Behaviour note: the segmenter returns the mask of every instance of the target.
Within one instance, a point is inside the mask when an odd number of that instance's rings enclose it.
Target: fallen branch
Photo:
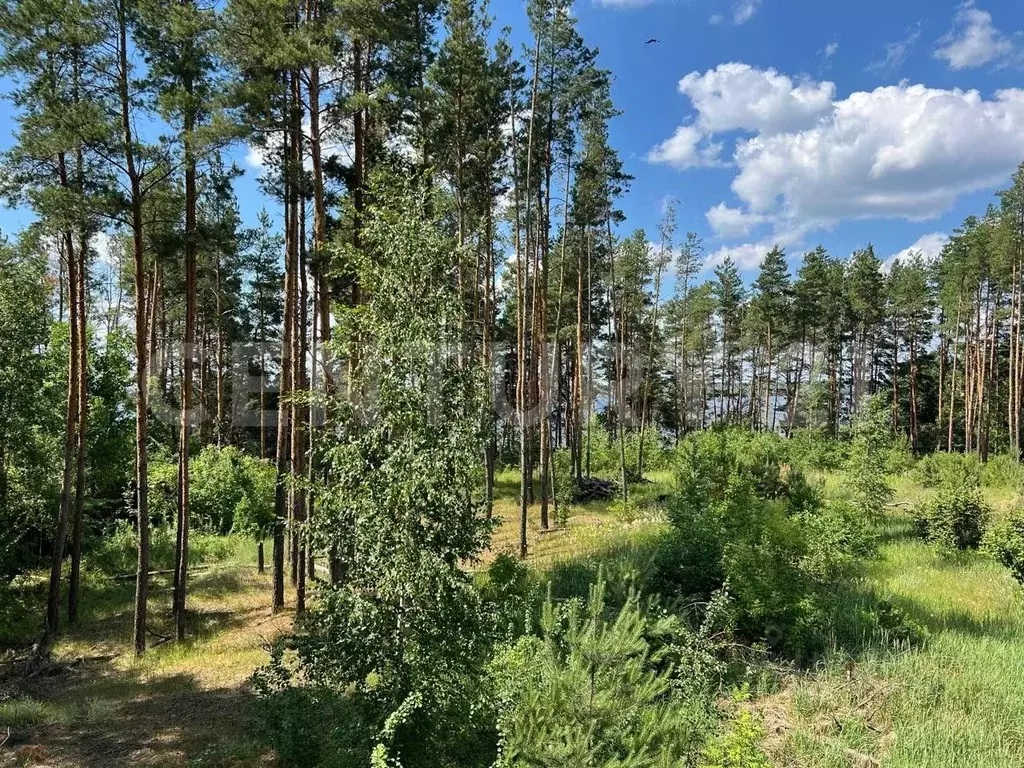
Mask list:
[[[189,573],[212,571],[244,570],[255,569],[259,566],[253,564],[232,564],[213,564],[189,566]],[[133,572],[132,573],[118,574],[111,577],[114,581],[121,581],[134,580],[137,574]],[[173,569],[148,571],[148,576],[152,577],[158,575],[169,575],[174,573]]]
[[[138,574],[134,573],[119,574],[112,577],[114,581],[124,581],[136,579]],[[149,571],[147,576],[151,577],[161,575],[169,575],[174,573],[174,569],[159,570]],[[204,566],[193,566],[188,569],[190,573],[208,570],[212,567],[207,565]]]
[[[147,633],[153,636],[163,640],[168,641],[172,639],[170,636],[166,636],[156,632],[147,625],[146,630]]]
[[[77,657],[70,663],[73,665],[79,665],[96,662],[105,662],[114,660],[117,656],[113,654],[104,654],[106,655],[83,656]]]

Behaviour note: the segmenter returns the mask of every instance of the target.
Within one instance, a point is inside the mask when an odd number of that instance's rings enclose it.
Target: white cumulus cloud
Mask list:
[[[831,114],[809,129],[772,135],[758,135],[737,145],[735,160],[740,170],[732,185],[733,192],[756,213],[776,212],[801,220],[834,220],[853,217],[931,218],[950,208],[960,194],[988,187],[1005,177],[1024,156],[1024,89],[998,91],[993,100],[984,100],[977,91],[942,90],[904,84],[855,93],[833,104]]]
[[[650,162],[667,164],[680,169],[705,166],[713,166],[720,163],[719,156],[722,148],[721,144],[707,141],[702,132],[692,125],[685,125],[677,128],[673,135],[650,150],[647,157]]]
[[[762,70],[732,62],[709,71],[692,73],[681,79],[679,89],[690,100],[696,116],[650,152],[648,159],[683,169],[711,163],[736,169],[730,186],[736,201],[719,203],[706,213],[707,221],[721,240],[751,238],[747,243],[722,249],[711,257],[721,260],[727,252],[743,263],[752,263],[757,252],[772,244],[797,245],[803,234],[851,219],[888,218],[921,221],[934,218],[953,207],[959,195],[992,187],[1005,180],[1024,156],[1024,89],[1005,89],[987,97],[975,90],[941,89],[903,82],[837,98],[834,83],[794,80],[772,69]],[[941,247],[936,232],[931,239],[911,246],[928,254]],[[736,141],[730,164],[720,153],[725,139]]]
[[[770,221],[772,217],[746,212],[738,208],[731,207],[722,202],[707,211],[706,219],[718,237],[728,239],[746,236],[757,226]]]
[[[678,90],[690,99],[698,114],[698,125],[706,134],[739,129],[752,132],[772,133],[807,126],[829,111],[835,92],[834,83],[797,82],[773,69],[761,70],[742,63],[729,62],[703,73],[692,72],[679,81]]]
[[[975,7],[973,0],[969,1],[958,8],[953,27],[939,42],[940,46],[935,52],[935,56],[948,62],[949,66],[955,70],[982,66],[989,63],[1003,61],[1013,53],[1014,49],[1013,41],[1006,37],[994,26],[991,13]]]
[[[731,258],[741,270],[752,270],[759,266],[765,255],[776,246],[789,250],[798,250],[803,243],[808,230],[800,225],[779,225],[768,235],[737,244],[725,245],[708,254],[705,260],[705,269],[710,269],[722,263],[726,257]]]
[[[943,247],[950,241],[948,234],[941,232],[933,232],[922,236],[910,246],[888,257],[883,264],[883,269],[886,273],[891,270],[893,264],[899,261],[906,261],[915,253],[919,253],[928,262],[934,261],[939,255]]]
[[[760,264],[767,253],[777,246],[784,248],[794,239],[782,232],[781,236],[768,237],[760,240],[721,247],[707,256],[704,267],[707,270],[712,269],[724,262],[726,258],[730,258],[741,271],[755,270]]]

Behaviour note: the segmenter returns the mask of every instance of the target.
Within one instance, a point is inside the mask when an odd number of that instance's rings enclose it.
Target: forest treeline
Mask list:
[[[598,455],[611,457],[623,504],[658,447],[722,422],[787,435],[807,428],[837,438],[879,399],[913,451],[1020,452],[1023,375],[1024,168],[983,216],[968,218],[931,262],[919,253],[885,265],[869,246],[845,258],[817,247],[798,260],[774,247],[749,282],[732,259],[708,265],[699,237],[677,231],[675,203],[667,202],[658,232],[630,231],[618,204],[631,182],[608,136],[615,118],[611,75],[580,36],[570,0],[529,0],[521,50],[476,0],[230,0],[221,4],[143,0],[8,0],[0,5],[0,64],[15,110],[15,143],[4,155],[0,187],[12,204],[32,209],[35,222],[0,244],[0,564],[5,579],[47,562],[50,571],[44,642],[75,619],[88,540],[130,520],[137,540],[134,650],[146,651],[151,535],[172,531],[175,634],[186,637],[191,530],[238,531],[272,540],[273,609],[284,607],[289,587],[301,617],[313,582],[321,586],[317,638],[362,634],[359,649],[377,648],[346,672],[411,674],[401,637],[437,631],[437,610],[449,611],[444,625],[472,632],[472,601],[463,568],[487,547],[497,468],[519,469],[520,557],[528,553],[527,506],[538,502],[542,530],[556,525],[559,501],[590,485]],[[250,228],[235,194],[233,152],[244,146],[264,164],[260,182],[270,206]],[[416,664],[449,664],[426,653]]]

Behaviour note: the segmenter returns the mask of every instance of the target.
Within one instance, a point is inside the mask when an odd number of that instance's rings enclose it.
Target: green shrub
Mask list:
[[[260,540],[271,537],[276,519],[274,506],[276,486],[276,468],[268,462],[245,456],[241,459],[242,471],[239,478],[241,495],[236,504],[233,512],[232,531]]]
[[[325,686],[293,686],[272,675],[269,669],[258,670],[254,678],[256,691],[261,695],[260,706],[255,708],[255,733],[263,744],[273,749],[281,766],[301,766],[366,765],[366,757],[371,751],[376,731],[351,697]]]
[[[1009,454],[996,454],[989,457],[987,461],[980,467],[981,482],[984,487],[1007,489],[1020,489],[1024,484],[1024,466],[1019,461]]]
[[[802,653],[817,643],[804,631],[814,623],[815,609],[811,577],[799,567],[807,549],[804,533],[799,521],[788,516],[778,503],[750,501],[750,508],[757,513],[750,516],[743,533],[735,532],[728,535],[723,550],[722,566],[726,577],[725,586],[739,609],[739,629],[745,637],[767,639],[776,649],[794,653]]]
[[[821,584],[835,584],[856,568],[857,564],[874,553],[875,542],[867,520],[847,501],[840,499],[825,503],[816,513],[804,515],[802,519],[804,534],[807,541],[806,551],[801,561],[801,569]]]
[[[496,637],[505,641],[516,638],[533,629],[533,614],[538,595],[538,584],[531,570],[519,559],[508,553],[499,553],[488,568],[480,592],[484,611],[489,616]]]
[[[616,518],[620,521],[628,525],[634,523],[642,517],[643,511],[636,499],[631,497],[625,500],[621,498],[617,498],[609,504],[608,511]]]
[[[959,550],[976,549],[980,545],[990,513],[977,484],[969,482],[944,483],[934,496],[914,510],[915,525],[919,534],[928,541],[947,549]]]
[[[767,640],[774,650],[803,657],[819,652],[825,644],[827,591],[850,574],[874,549],[865,515],[849,501],[824,501],[819,487],[809,483],[798,467],[786,464],[786,442],[777,436],[738,430],[717,430],[688,436],[681,445],[677,462],[676,491],[667,508],[674,530],[654,558],[655,586],[663,594],[706,600],[718,590],[726,589],[735,610],[737,630],[747,640]]]
[[[984,487],[1007,489],[1017,489],[1024,485],[1024,466],[1009,454],[993,454],[984,464],[975,453],[968,454],[937,452],[922,457],[914,466],[911,473],[912,478],[925,487],[938,487],[944,484],[953,484],[976,483]]]
[[[589,422],[591,475],[618,479],[621,473],[620,456],[620,447],[617,439],[612,436],[600,418],[594,418]],[[672,453],[662,443],[657,430],[653,428],[646,430],[644,438],[644,472],[663,470],[670,468]],[[635,476],[639,455],[640,438],[638,431],[627,431],[624,437],[624,447],[628,480],[633,483],[640,479]]]
[[[148,470],[149,488],[149,508],[152,524],[157,527],[173,526],[177,518],[177,502],[178,468],[176,460],[160,454],[151,457]]]
[[[723,529],[703,513],[685,517],[677,514],[674,518],[673,528],[657,551],[654,560],[656,590],[667,596],[677,595],[686,598],[705,599],[725,584],[725,571],[723,560],[725,537]]]
[[[879,518],[894,495],[887,479],[891,447],[893,443],[889,406],[883,397],[875,395],[868,400],[862,409],[853,427],[853,437],[848,455],[844,463],[842,484],[846,497],[862,515],[871,518]]]
[[[928,638],[930,633],[925,625],[912,617],[907,611],[887,601],[881,601],[862,616],[862,623],[871,628],[874,638],[887,647],[918,646],[924,643]]]
[[[806,467],[822,471],[833,471],[839,469],[845,461],[848,449],[848,444],[833,438],[823,429],[802,428],[794,430],[789,441],[789,450],[792,461]]]
[[[808,482],[799,469],[786,465],[785,443],[778,437],[724,429],[686,438],[677,459],[677,493],[669,500],[668,515],[674,529],[655,558],[656,584],[662,594],[707,600],[716,590],[727,589],[736,611],[737,628],[747,640],[767,639],[775,650],[799,656],[818,653],[825,643],[827,589],[856,568],[860,560],[874,551],[865,516],[846,502],[824,502],[820,489]]]
[[[275,469],[270,463],[251,457],[235,447],[207,446],[190,459],[190,511],[194,530],[223,534],[234,531],[257,537],[266,536],[272,522],[275,484]],[[176,519],[178,467],[176,458],[157,457],[149,465],[151,517],[156,525],[173,525]],[[244,517],[240,525],[235,526],[235,514],[240,511]]]
[[[914,465],[914,455],[909,437],[903,432],[894,437],[886,452],[885,459],[885,471],[891,475],[900,475],[912,469]]]
[[[1009,516],[995,523],[986,534],[983,542],[986,550],[995,557],[998,561],[1009,569],[1013,577],[1020,583],[1024,585],[1024,511],[1017,510]]]
[[[981,476],[981,466],[976,455],[972,454],[967,455],[956,453],[936,452],[925,456],[918,460],[911,473],[913,479],[926,488],[936,488],[944,484],[959,484],[980,482]]]
[[[799,470],[787,468],[788,460],[787,443],[780,437],[772,433],[757,433],[741,428],[709,430],[688,435],[678,448],[676,460],[676,482],[679,492],[670,509],[697,509],[725,500],[734,478],[749,482],[752,492],[763,499],[776,499],[788,497],[793,486],[798,485],[801,492],[807,487]]]
[[[703,768],[771,768],[768,759],[758,746],[765,733],[763,727],[749,709],[743,709],[729,721],[724,731],[713,739],[704,749],[701,754],[701,761],[697,764]]]

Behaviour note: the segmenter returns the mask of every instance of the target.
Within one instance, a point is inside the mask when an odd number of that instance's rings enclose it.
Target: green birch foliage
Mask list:
[[[482,551],[488,529],[479,488],[481,376],[457,362],[459,306],[452,273],[454,244],[442,235],[430,212],[436,209],[433,199],[410,181],[382,173],[373,180],[360,251],[344,248],[341,254],[365,291],[368,301],[345,314],[340,330],[348,354],[359,352],[350,401],[339,406],[341,414],[331,433],[341,436],[324,457],[332,481],[320,493],[310,533],[318,548],[336,553],[344,576],[335,587],[324,587],[308,620],[307,633],[294,640],[308,697],[334,696],[347,713],[329,725],[336,735],[325,738],[319,706],[299,707],[304,725],[328,741],[312,756],[303,742],[302,764],[365,765],[371,756],[378,765],[440,766],[477,764],[466,755],[494,753],[487,723],[471,717],[472,695],[486,652],[480,602],[469,575],[459,567]],[[268,670],[262,680],[281,735],[294,740],[296,710],[281,704],[304,696],[281,664]]]
[[[886,506],[892,499],[894,493],[887,480],[887,463],[889,448],[893,441],[889,404],[883,394],[876,394],[869,398],[854,426],[854,434],[844,469],[843,485],[855,507],[864,515],[878,517],[883,514]]]
[[[44,353],[50,341],[51,321],[48,313],[50,294],[45,279],[45,260],[38,250],[10,247],[0,236],[0,586],[31,556],[25,538],[39,526],[46,526],[47,492],[55,492],[52,481],[56,448],[47,437],[48,428],[59,424],[59,398],[45,397],[48,366]]]

